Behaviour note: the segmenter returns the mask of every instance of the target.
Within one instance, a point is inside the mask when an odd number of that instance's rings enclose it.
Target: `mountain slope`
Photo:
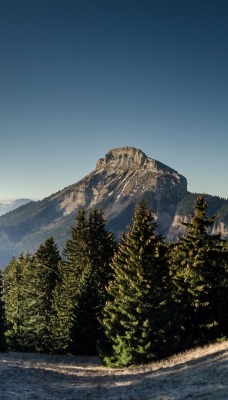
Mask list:
[[[13,210],[19,207],[32,201],[33,200],[27,199],[23,199],[24,198],[20,199],[5,201],[0,201],[0,215],[2,215],[8,213],[8,212]]]
[[[29,251],[33,252],[48,236],[52,235],[61,249],[70,233],[71,226],[75,226],[75,218],[78,208],[83,207],[87,210],[94,207],[103,209],[104,215],[108,222],[108,229],[113,230],[117,238],[130,222],[135,206],[139,200],[147,202],[159,222],[159,231],[171,241],[180,231],[180,225],[177,219],[185,214],[185,201],[190,195],[187,190],[187,180],[175,170],[157,161],[146,156],[141,150],[130,147],[124,147],[111,150],[102,158],[98,161],[96,167],[93,171],[78,182],[69,186],[45,199],[25,205],[7,214],[0,217],[0,246],[1,264],[8,262],[14,254],[16,257],[19,253]],[[228,201],[214,197],[216,205],[213,210],[218,211],[222,206],[224,210],[224,234],[228,233],[228,213],[226,209]]]

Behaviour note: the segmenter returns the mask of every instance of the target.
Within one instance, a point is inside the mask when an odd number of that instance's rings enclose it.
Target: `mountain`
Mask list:
[[[27,199],[21,198],[23,199],[10,200],[6,201],[0,200],[0,216],[21,206],[22,205],[26,204],[32,201],[31,199]]]
[[[16,209],[0,217],[0,253],[1,265],[8,263],[11,258],[27,251],[34,252],[39,245],[48,237],[52,235],[61,250],[70,234],[71,227],[75,225],[75,217],[78,209],[82,207],[88,210],[95,207],[103,209],[107,224],[107,228],[113,231],[118,238],[130,223],[136,203],[140,200],[147,202],[159,224],[159,232],[166,236],[167,240],[172,241],[179,235],[183,233],[179,220],[184,218],[193,211],[193,205],[196,194],[188,193],[186,178],[173,169],[145,155],[141,150],[131,147],[123,147],[110,150],[105,156],[98,161],[95,169],[81,180],[40,201],[31,202]],[[209,205],[208,214],[220,214],[221,218],[215,223],[214,232],[222,231],[224,237],[228,237],[228,201],[215,196],[206,195],[206,199]]]

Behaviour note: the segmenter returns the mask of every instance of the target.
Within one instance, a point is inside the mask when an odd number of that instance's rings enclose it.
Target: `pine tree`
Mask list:
[[[37,328],[36,333],[36,348],[40,351],[52,351],[52,337],[53,301],[54,290],[58,280],[58,265],[60,261],[60,255],[56,244],[53,237],[49,237],[37,250],[34,255],[34,262],[36,270],[37,279],[38,277],[36,291],[37,291],[36,300],[36,304],[34,304],[35,324]]]
[[[88,268],[83,271],[78,287],[78,292],[75,305],[75,324],[74,328],[75,344],[75,350],[77,354],[88,355],[97,355],[97,344],[101,339],[102,332],[101,327],[100,320],[102,312],[106,299],[106,292],[105,288],[110,278],[111,273],[110,266],[110,262],[113,255],[114,245],[114,238],[113,234],[105,229],[105,221],[101,210],[95,209],[89,212],[88,223],[88,246],[90,263]]]
[[[3,299],[3,279],[1,271],[0,273],[0,352],[5,351],[6,349],[5,330],[6,328],[5,313]]]
[[[20,303],[20,308],[21,322],[19,342],[20,342],[20,350],[25,351],[40,351],[39,340],[39,324],[41,321],[42,317],[39,313],[40,309],[40,295],[41,291],[40,282],[39,272],[33,255],[30,255],[27,259],[24,265],[21,278],[21,288],[20,292],[21,296]]]
[[[5,311],[6,321],[6,331],[5,335],[6,337],[7,347],[11,350],[21,350],[21,337],[23,320],[21,303],[22,301],[22,275],[29,256],[25,257],[22,253],[18,260],[13,258],[8,266],[4,269],[3,276],[4,284],[3,291]]]
[[[104,353],[100,354],[107,366],[126,366],[132,364],[141,363],[158,358],[161,350],[164,346],[165,338],[164,326],[166,317],[167,297],[167,292],[169,284],[168,264],[164,245],[163,238],[156,234],[157,225],[153,218],[150,210],[144,205],[138,204],[135,210],[132,226],[127,234],[122,236],[120,243],[112,261],[113,277],[110,281],[107,290],[109,298],[104,308],[103,319],[102,323],[105,331],[107,346],[103,346]]]
[[[101,310],[104,305],[106,298],[106,291],[104,290],[109,280],[111,272],[110,265],[110,261],[113,255],[114,250],[115,246],[114,237],[113,233],[106,230],[105,223],[102,210],[93,209],[89,214],[88,223],[88,234],[89,252],[89,256],[93,271],[94,279],[99,301],[99,306]]]
[[[52,335],[51,324],[53,291],[57,280],[57,266],[60,259],[59,253],[56,245],[52,237],[46,240],[44,244],[41,244],[35,254],[24,257],[20,257],[20,262],[16,261],[16,268],[20,268],[20,272],[18,289],[16,293],[18,301],[17,306],[18,307],[19,321],[15,326],[19,328],[18,336],[14,335],[17,340],[18,349],[26,351],[50,351],[52,347]],[[8,296],[7,309],[8,323],[15,313],[12,307],[11,301],[12,295],[9,298],[9,294],[15,292],[14,283],[8,279]],[[6,332],[9,336],[10,331]]]
[[[99,322],[97,318],[97,310],[96,306],[98,303],[98,299],[92,267],[91,265],[87,265],[89,266],[83,271],[78,288],[73,311],[74,319],[74,323],[72,329],[72,336],[73,344],[71,349],[75,354],[82,355],[97,355],[96,348],[98,337]]]
[[[76,227],[71,228],[71,238],[66,243],[63,253],[65,258],[59,265],[59,269],[58,273],[59,279],[58,283],[54,291],[53,305],[55,314],[53,318],[53,340],[54,350],[58,352],[66,351],[70,351],[74,352],[75,342],[76,340],[73,334],[73,328],[75,324],[75,309],[80,281],[83,274],[90,266],[88,242],[88,225],[84,209],[80,209],[76,217]]]
[[[223,240],[223,246],[222,263],[224,266],[225,273],[220,277],[221,281],[220,284],[220,288],[217,292],[218,305],[217,310],[218,319],[222,334],[227,338],[228,338],[228,240]]]
[[[55,347],[57,351],[67,350],[77,354],[92,355],[96,354],[96,345],[99,335],[100,329],[100,325],[98,320],[105,301],[105,286],[110,276],[109,263],[113,251],[114,243],[113,235],[105,230],[105,223],[102,212],[95,210],[91,211],[87,220],[85,209],[80,209],[76,218],[77,224],[75,228],[72,228],[71,237],[67,242],[64,251],[66,259],[61,265],[59,271],[60,280],[55,292],[55,298],[54,305],[56,313],[55,332]]]
[[[227,277],[224,260],[223,247],[223,242],[219,235],[209,235],[208,228],[212,226],[216,217],[209,218],[206,214],[207,205],[204,196],[198,196],[195,202],[195,211],[191,218],[190,222],[182,222],[187,228],[186,234],[173,246],[171,261],[171,266],[174,288],[174,298],[179,309],[179,314],[181,315],[180,334],[180,351],[192,346],[206,343],[221,335],[221,327],[219,321],[220,307],[221,303],[228,303],[225,298]]]

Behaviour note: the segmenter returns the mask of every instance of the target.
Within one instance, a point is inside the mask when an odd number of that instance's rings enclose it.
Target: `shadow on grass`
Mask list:
[[[43,361],[37,362],[36,357],[27,361],[25,355],[21,361],[18,355],[14,360],[13,356],[8,360],[0,362],[0,400],[7,400],[77,400],[149,400],[185,400],[189,399],[212,400],[228,400],[228,358],[226,349],[217,352],[175,365],[153,368],[154,364],[125,369],[109,369],[83,362],[73,362],[60,363],[58,357],[54,360],[50,357],[44,357]]]

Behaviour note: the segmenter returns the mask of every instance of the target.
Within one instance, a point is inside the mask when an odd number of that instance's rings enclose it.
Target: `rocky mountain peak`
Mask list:
[[[166,237],[168,241],[172,241],[181,231],[179,220],[193,212],[185,207],[190,203],[193,204],[193,199],[187,190],[187,180],[175,170],[160,162],[149,157],[139,149],[132,147],[121,147],[110,150],[103,158],[99,159],[95,169],[79,181],[38,202],[31,202],[7,214],[0,216],[0,250],[1,258],[0,262],[5,263],[22,252],[34,252],[47,237],[52,235],[61,249],[71,232],[71,227],[75,225],[75,217],[79,208],[83,207],[87,211],[95,207],[103,210],[108,228],[114,232],[118,238],[131,222],[135,206],[138,201],[144,201],[151,209],[158,224],[159,232]],[[223,206],[222,212],[224,217],[215,228],[220,230],[224,236],[228,236],[227,217],[228,201],[216,200],[218,208]],[[214,201],[211,200],[214,209]]]
[[[62,192],[60,206],[66,215],[73,212],[80,206],[87,208],[96,207],[105,208],[105,215],[108,219],[112,213],[112,215],[125,205],[136,202],[141,198],[145,197],[147,193],[152,192],[154,198],[159,199],[166,193],[167,197],[175,192],[177,198],[181,198],[187,192],[187,183],[186,179],[171,168],[149,157],[139,149],[132,147],[121,147],[110,150],[103,158],[99,159],[94,170],[79,182],[66,189]]]
[[[123,147],[119,148],[113,149],[106,154],[104,158],[99,159],[96,166],[96,169],[125,169],[135,167],[137,168],[147,163],[149,159],[142,151],[133,147]]]
[[[139,149],[132,147],[119,147],[111,150],[106,154],[104,158],[99,159],[96,165],[96,169],[98,172],[102,170],[107,170],[107,172],[114,172],[125,170],[146,170],[155,173],[168,173],[177,174],[177,172],[171,168],[165,165],[160,162],[149,157],[143,152]]]
[[[12,212],[8,217],[0,216],[0,249],[2,244],[5,257],[7,257],[12,248],[17,248],[19,252],[33,251],[44,238],[52,235],[60,246],[64,246],[64,241],[71,228],[75,223],[75,217],[78,210],[81,206],[87,211],[95,207],[104,211],[104,216],[117,238],[131,221],[135,205],[139,201],[146,201],[153,211],[157,220],[162,233],[167,232],[173,220],[177,203],[187,194],[187,179],[173,169],[149,157],[139,149],[132,147],[119,147],[111,150],[97,162],[96,168],[78,182],[71,185],[43,200],[34,204],[28,204],[27,208],[19,209],[16,215]],[[18,241],[15,233],[21,231]],[[12,232],[12,239],[8,239],[9,232]],[[13,231],[12,227],[15,221],[17,225]],[[6,250],[6,239],[9,246]]]

